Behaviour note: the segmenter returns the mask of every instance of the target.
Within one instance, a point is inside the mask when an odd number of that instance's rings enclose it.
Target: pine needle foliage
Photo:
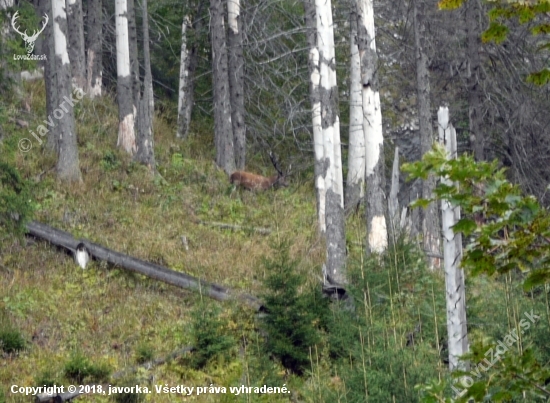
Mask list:
[[[15,168],[4,162],[0,162],[0,226],[1,232],[22,236],[25,231],[25,226],[32,216],[32,206],[30,202],[30,196],[29,187],[27,181],[23,180]]]
[[[215,358],[222,359],[228,358],[231,349],[235,344],[233,337],[226,332],[227,324],[222,318],[220,314],[220,309],[211,303],[201,301],[197,306],[192,313],[192,329],[194,350],[190,360],[191,367],[198,370],[204,368],[209,362]]]
[[[306,277],[298,271],[299,262],[289,257],[289,241],[282,241],[275,248],[275,257],[271,259],[264,259],[263,264],[268,274],[264,281],[266,290],[263,299],[268,312],[263,321],[263,327],[268,335],[265,344],[266,353],[278,359],[284,367],[296,374],[301,375],[310,366],[309,349],[320,341],[319,333],[320,309],[323,302],[319,293],[309,290],[304,290]]]
[[[64,365],[64,375],[71,381],[81,384],[88,382],[104,382],[108,380],[110,375],[111,370],[108,365],[103,363],[97,364],[92,362],[79,351],[75,351]]]
[[[25,350],[26,342],[22,335],[18,330],[11,328],[7,328],[3,329],[0,329],[0,350],[1,350],[8,354],[15,353],[24,349]]]

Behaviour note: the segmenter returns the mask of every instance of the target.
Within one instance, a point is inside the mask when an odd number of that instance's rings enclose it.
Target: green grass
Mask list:
[[[94,260],[85,271],[76,266],[71,256],[41,240],[0,238],[0,320],[9,324],[10,340],[21,340],[23,346],[3,356],[0,367],[0,402],[29,402],[29,397],[10,394],[5,385],[35,386],[105,379],[107,373],[136,369],[124,379],[104,381],[119,385],[178,385],[195,386],[286,385],[297,400],[314,403],[364,401],[366,385],[372,402],[395,398],[394,402],[418,402],[414,385],[447,375],[437,350],[446,331],[443,276],[426,270],[421,253],[414,247],[415,239],[390,248],[385,258],[364,258],[365,223],[360,213],[347,218],[348,268],[355,288],[356,314],[348,315],[332,311],[317,326],[321,341],[307,352],[311,363],[301,378],[289,372],[261,351],[264,339],[253,312],[237,304],[212,302],[220,308],[215,328],[222,341],[226,335],[235,343],[227,354],[209,356],[193,369],[189,354],[148,370],[135,367],[154,358],[163,357],[202,338],[211,349],[208,334],[199,334],[201,317],[196,310],[204,301],[202,295],[173,287]],[[195,118],[188,141],[176,141],[174,128],[158,115],[155,120],[155,152],[160,176],[153,176],[116,148],[118,120],[117,106],[107,97],[92,102],[84,99],[77,109],[78,141],[83,184],[68,186],[55,181],[55,158],[36,143],[25,155],[17,150],[18,141],[30,134],[6,120],[0,156],[16,166],[23,177],[31,181],[35,219],[112,249],[253,295],[262,295],[268,271],[262,260],[275,257],[272,246],[289,239],[289,257],[298,261],[297,269],[307,279],[300,291],[318,283],[325,252],[324,243],[316,230],[316,204],[311,172],[295,172],[290,188],[258,193],[233,189],[226,175],[213,163],[211,120]],[[472,338],[497,340],[513,326],[512,316],[534,307],[540,312],[548,312],[544,293],[532,300],[524,297],[517,284],[481,279],[468,280],[468,310]],[[33,112],[25,117],[33,129],[45,118],[44,90],[42,84],[26,84],[23,96]],[[197,402],[288,402],[289,395],[240,396],[204,394],[187,398]],[[273,171],[264,155],[249,155],[251,171],[268,174]],[[525,336],[526,342],[546,339],[549,320],[545,315],[540,328]],[[144,400],[161,403],[182,400],[184,396],[152,393]],[[414,349],[406,346],[407,336],[420,320],[423,326]],[[21,102],[14,96],[4,110],[8,116],[18,116]],[[221,222],[243,226],[239,232],[221,229],[200,222]],[[82,401],[111,402],[108,396],[90,395]],[[245,228],[266,227],[273,231],[265,237]],[[181,242],[183,235],[188,239],[188,251]]]
[[[154,177],[116,148],[117,126],[117,106],[108,97],[92,102],[84,99],[79,106],[76,117],[83,184],[68,186],[55,182],[55,158],[35,142],[27,154],[16,151],[17,140],[30,134],[14,125],[6,126],[8,136],[0,146],[0,155],[10,155],[21,174],[32,182],[35,219],[118,251],[245,292],[259,294],[264,274],[261,258],[271,254],[270,244],[281,236],[292,237],[291,255],[304,257],[301,269],[313,274],[322,260],[324,253],[315,231],[315,197],[308,186],[299,184],[283,190],[258,193],[232,189],[227,177],[213,162],[208,122],[195,123],[189,141],[176,141],[173,127],[168,127],[160,116],[155,119],[155,149],[160,177]],[[21,334],[32,343],[6,366],[0,366],[0,384],[32,386],[45,376],[67,383],[70,373],[66,367],[76,352],[89,361],[81,364],[88,370],[90,363],[101,363],[116,372],[151,358],[161,357],[192,342],[193,336],[189,325],[198,295],[95,261],[83,272],[67,253],[39,240],[26,245],[16,239],[6,239],[0,246],[0,270],[5,271],[0,277],[0,308],[5,310]],[[148,371],[158,384],[178,385],[184,382],[210,384],[214,373],[216,384],[227,384],[225,376],[234,377],[234,372],[209,367],[208,373],[167,365]],[[31,104],[30,127],[36,127],[45,117],[44,90],[40,84],[29,84],[24,95]],[[225,304],[236,339],[243,338],[242,329],[252,329],[253,312]],[[251,227],[268,227],[274,231],[268,237],[250,231],[231,231],[199,224],[199,221],[215,221]],[[153,402],[173,402],[169,395],[157,395]],[[21,396],[7,395],[8,401],[29,401]],[[181,236],[188,237],[189,251],[182,246]],[[215,401],[205,395],[196,401]],[[105,401],[103,397],[95,396],[92,401]]]

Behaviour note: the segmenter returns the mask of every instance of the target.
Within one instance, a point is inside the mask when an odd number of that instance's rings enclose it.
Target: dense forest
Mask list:
[[[0,0],[0,403],[37,401],[150,402],[192,401],[203,402],[550,402],[550,192],[550,115],[548,54],[550,5],[549,1],[413,0],[247,0],[155,0]]]

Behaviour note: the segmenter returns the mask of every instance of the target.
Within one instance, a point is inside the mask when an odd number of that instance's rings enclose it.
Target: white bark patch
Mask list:
[[[97,77],[94,83],[94,80],[90,77],[92,77],[92,72],[94,61],[96,56],[94,51],[90,49],[88,49],[87,54],[87,75],[88,73],[87,79],[89,83],[89,87],[88,90],[90,98],[93,98],[101,95],[101,89],[99,89],[99,94],[95,93],[97,92]]]
[[[438,123],[440,127],[444,130],[447,130],[449,123],[449,114],[448,107],[439,107],[438,114],[437,113],[438,119]],[[440,139],[440,141],[444,141],[444,137],[443,139]]]
[[[358,6],[362,22],[370,38],[372,38],[369,44],[370,49],[374,51],[376,50],[375,35],[374,10],[373,4],[373,0],[358,0]]]
[[[58,19],[62,19],[66,20],[66,14],[64,6],[65,5],[63,0],[53,0],[52,3],[52,11],[54,22],[54,35],[55,51],[56,57],[60,58],[63,65],[70,64],[69,56],[67,50],[67,42],[65,34],[62,31],[58,22]]]
[[[182,40],[180,56],[179,90],[178,95],[178,124],[177,137],[183,137],[185,129],[185,127],[182,127],[183,123],[183,119],[185,119],[186,99],[186,90],[188,86],[188,57],[186,31],[187,26],[189,22],[189,17],[185,15],[182,25]],[[189,122],[185,122],[186,126]]]
[[[99,97],[102,95],[102,79],[101,77],[97,77],[92,83],[92,85],[90,89],[89,90],[90,98]]]
[[[116,0],[115,4],[116,8],[115,12],[116,16],[116,37],[117,59],[117,75],[125,77],[130,76],[130,72],[129,41],[127,11],[127,5],[126,0]]]
[[[332,144],[334,161],[333,160],[334,167],[333,182],[332,189],[336,194],[340,196],[340,206],[343,210],[344,206],[344,201],[343,196],[344,192],[343,187],[343,178],[342,163],[341,152],[340,131],[339,118],[337,115],[334,124]]]
[[[352,34],[350,49],[350,110],[349,143],[348,172],[347,182],[350,187],[359,183],[360,189],[359,198],[364,197],[364,179],[366,170],[365,161],[365,137],[363,133],[363,122],[362,93],[360,73],[360,63],[359,50],[355,38],[357,34],[356,29]]]
[[[228,11],[228,25],[231,30],[235,33],[239,32],[238,25],[238,18],[240,14],[240,7],[239,0],[229,0],[227,5]]]
[[[134,114],[129,114],[124,117],[121,121],[119,125],[119,135],[117,143],[117,146],[122,146],[123,149],[130,154],[134,154],[136,150],[136,147],[134,131]]]
[[[310,52],[309,57],[315,67],[311,74],[310,78],[315,88],[319,86],[320,81],[319,64],[319,52],[317,48],[314,48],[310,50]]]
[[[333,24],[331,2],[330,0],[316,0],[315,2],[317,13],[317,27],[318,35],[317,44],[320,57],[319,64],[321,93],[322,102],[330,100],[325,95],[337,88],[337,80],[335,68],[335,56]],[[336,105],[322,105],[322,114],[321,119],[325,120],[322,126],[324,149],[324,157],[328,167],[325,177],[326,187],[331,189],[340,196],[340,205],[343,209],[343,184],[341,160],[340,135],[339,119],[337,115]],[[327,116],[328,113],[332,113],[333,117]]]
[[[314,143],[314,149],[316,164],[323,160],[324,154],[324,146],[322,129],[321,108],[321,104],[317,95],[317,100],[312,106],[312,124]],[[316,179],[316,187],[318,194],[319,205],[318,208],[318,219],[320,231],[324,233],[326,230],[325,206],[326,200],[326,185],[325,180],[321,173]],[[319,52],[317,48],[311,48],[309,57],[314,67],[310,77],[314,93],[318,94],[320,81],[319,62]]]
[[[378,163],[380,156],[380,149],[383,142],[382,117],[380,106],[380,99],[378,91],[374,91],[369,87],[367,88],[363,88],[363,109],[364,113],[363,128],[365,134],[366,154],[366,175],[368,176],[374,174],[374,169]]]
[[[372,221],[372,228],[369,234],[369,242],[370,248],[372,252],[381,253],[386,249],[388,244],[387,239],[387,234],[386,221],[384,216],[375,216]]]
[[[325,233],[326,229],[326,192],[327,192],[324,178],[322,176],[318,176],[316,180],[316,187],[319,194],[319,206],[318,213],[319,225],[321,232]]]

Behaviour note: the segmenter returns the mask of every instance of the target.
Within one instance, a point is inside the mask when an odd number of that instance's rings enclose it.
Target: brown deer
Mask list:
[[[288,186],[286,176],[282,171],[277,160],[277,158],[274,154],[270,152],[270,158],[277,172],[276,176],[266,177],[248,172],[244,171],[237,171],[231,174],[230,179],[231,183],[237,186],[241,186],[248,190],[266,190],[271,188],[286,187]]]

